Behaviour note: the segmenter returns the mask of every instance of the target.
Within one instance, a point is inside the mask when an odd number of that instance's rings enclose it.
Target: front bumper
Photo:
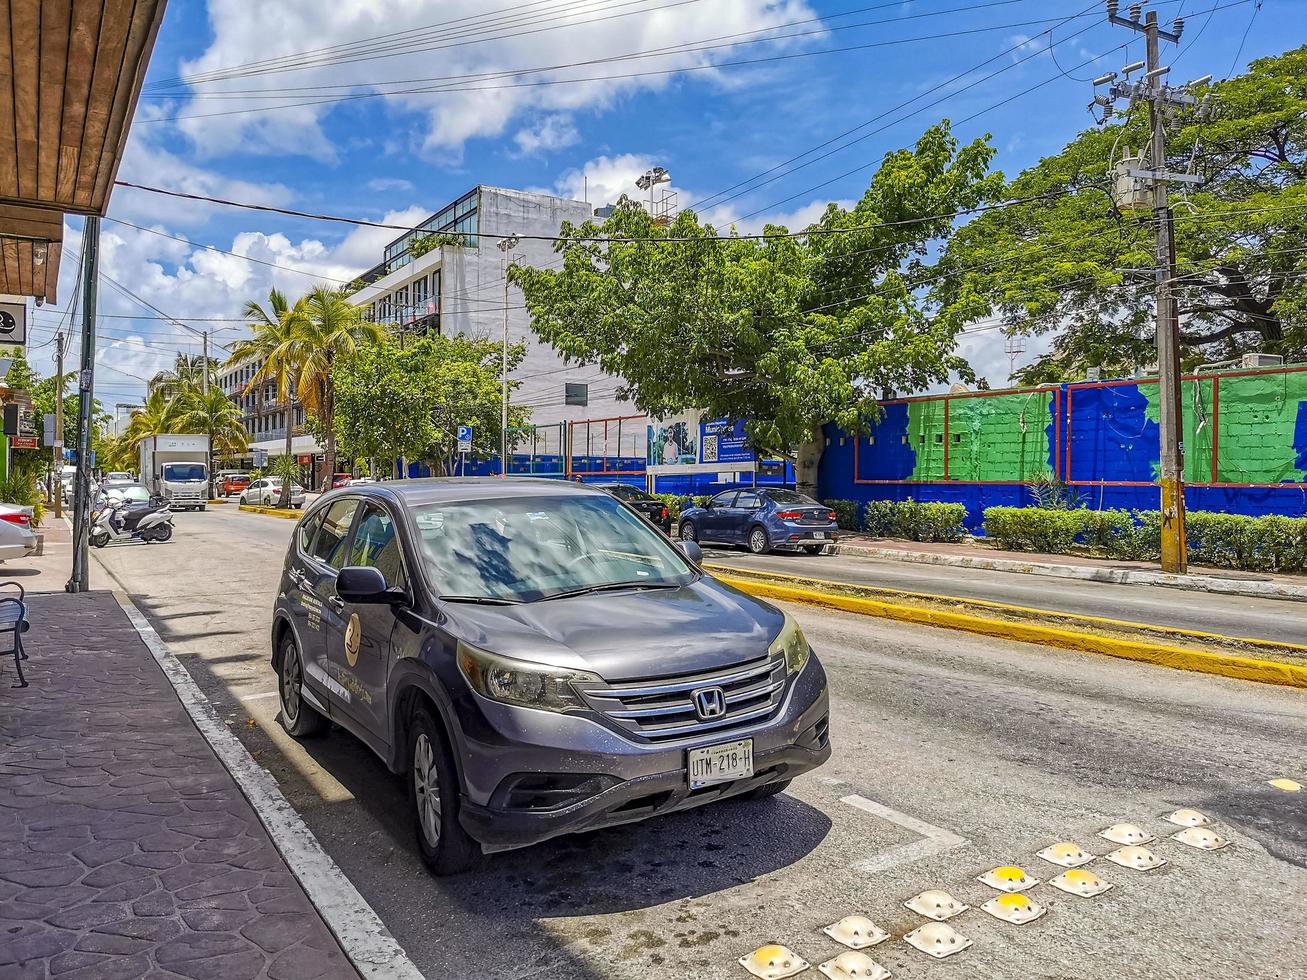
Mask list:
[[[633,743],[588,718],[566,718],[567,725],[583,736],[572,745],[502,744],[480,746],[473,742],[465,745],[465,775],[476,772],[479,785],[471,785],[461,804],[460,820],[465,830],[489,852],[531,845],[562,835],[639,821],[653,816],[680,811],[747,792],[767,784],[792,778],[820,766],[829,758],[829,705],[825,675],[815,656],[794,681],[776,716],[757,724],[669,745]],[[577,801],[547,809],[523,809],[506,806],[503,788],[525,773],[605,777],[616,784]],[[687,750],[744,738],[754,740],[754,776],[691,791],[686,768]],[[520,715],[523,709],[505,709]],[[621,752],[610,748],[620,742]]]

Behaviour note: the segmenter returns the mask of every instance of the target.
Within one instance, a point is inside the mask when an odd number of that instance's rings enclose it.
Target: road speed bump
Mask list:
[[[1274,788],[1288,792],[1299,792],[1303,788],[1301,784],[1291,779],[1285,778],[1277,778],[1268,781],[1268,784]]]
[[[942,959],[972,946],[971,940],[943,922],[930,922],[904,935],[904,940],[917,949],[937,959]]]
[[[1039,880],[1028,874],[1021,868],[1014,866],[1001,866],[990,870],[978,876],[977,880],[1003,892],[1014,893],[1038,884]]]
[[[1145,847],[1130,845],[1118,849],[1106,855],[1107,860],[1124,867],[1140,871],[1152,871],[1168,862],[1158,857]]]
[[[1137,845],[1154,841],[1155,837],[1135,824],[1129,823],[1119,823],[1100,832],[1098,836],[1119,845]]]
[[[1212,822],[1209,817],[1199,811],[1185,808],[1177,810],[1163,818],[1170,823],[1183,827],[1194,828],[1209,826]]]
[[[938,922],[942,922],[968,910],[969,906],[942,890],[925,890],[903,903],[905,908]]]
[[[855,951],[843,953],[819,965],[818,970],[830,980],[889,980],[891,973],[866,954]]]
[[[1103,880],[1093,872],[1080,868],[1073,868],[1048,880],[1048,884],[1066,893],[1086,898],[1092,898],[1102,894],[1114,886]]]
[[[1190,827],[1171,835],[1171,839],[1191,847],[1204,850],[1219,850],[1229,845],[1229,841],[1208,828],[1202,827]]]
[[[1051,845],[1037,852],[1037,856],[1053,864],[1066,868],[1075,868],[1094,860],[1094,855],[1086,851],[1073,841],[1063,841]]]
[[[798,974],[808,969],[809,965],[801,956],[782,944],[768,944],[737,960],[750,974],[763,980],[781,980]]]
[[[861,915],[851,915],[825,927],[822,931],[837,942],[854,950],[858,950],[876,945],[890,938],[889,934],[880,928],[871,919]]]
[[[1024,894],[1018,893],[1011,893],[997,896],[984,903],[981,908],[992,916],[1009,923],[1019,925],[1025,924],[1043,916],[1047,910]]]

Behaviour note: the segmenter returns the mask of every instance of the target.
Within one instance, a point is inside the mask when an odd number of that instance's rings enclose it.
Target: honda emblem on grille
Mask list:
[[[726,699],[723,690],[719,687],[695,690],[692,695],[697,715],[701,719],[710,719],[720,717],[726,713]]]

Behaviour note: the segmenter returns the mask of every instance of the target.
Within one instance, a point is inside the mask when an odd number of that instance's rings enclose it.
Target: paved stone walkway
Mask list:
[[[31,595],[26,689],[10,689],[14,671],[0,659],[0,978],[80,980],[84,978],[353,978],[358,976],[291,874],[233,780],[195,728],[157,664],[110,593]]]

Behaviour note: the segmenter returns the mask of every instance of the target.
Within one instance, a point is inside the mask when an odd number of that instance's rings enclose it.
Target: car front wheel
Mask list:
[[[754,526],[751,530],[748,539],[748,546],[751,553],[756,554],[765,554],[769,549],[769,539],[766,530],[761,526]]]
[[[472,869],[482,858],[480,847],[464,830],[458,819],[459,790],[442,731],[426,708],[420,707],[415,712],[409,732],[409,786],[418,843],[425,863],[435,875],[453,875]]]

